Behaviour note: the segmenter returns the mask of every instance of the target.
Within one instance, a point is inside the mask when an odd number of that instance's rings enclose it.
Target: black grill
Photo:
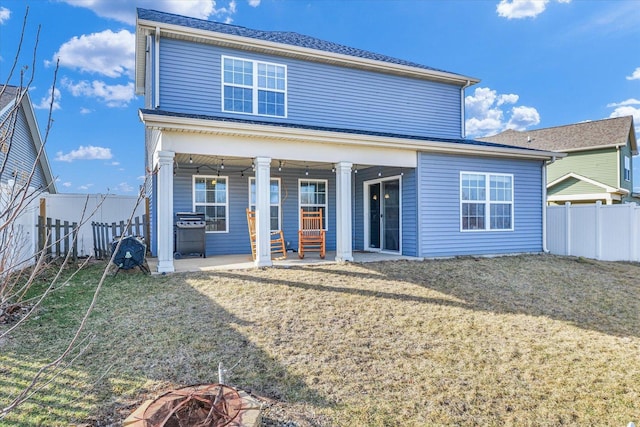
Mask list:
[[[205,230],[206,224],[204,213],[198,212],[176,212],[175,235],[175,245],[174,258],[178,259],[184,256],[198,256],[206,258],[205,248],[206,240],[206,234]]]

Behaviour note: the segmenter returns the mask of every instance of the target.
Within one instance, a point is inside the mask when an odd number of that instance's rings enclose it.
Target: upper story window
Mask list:
[[[223,111],[278,117],[286,117],[287,111],[286,105],[287,69],[284,65],[222,56]]]
[[[513,230],[513,175],[469,172],[462,172],[460,176],[461,194],[461,231],[480,231]]]
[[[624,180],[627,181],[631,181],[631,161],[629,156],[625,156],[624,159]]]

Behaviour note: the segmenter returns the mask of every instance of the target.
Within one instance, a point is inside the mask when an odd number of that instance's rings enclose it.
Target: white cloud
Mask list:
[[[84,107],[83,106],[80,110],[80,114],[82,114],[83,115],[92,113],[92,110],[88,108]]]
[[[134,86],[131,81],[125,85],[109,85],[102,81],[95,80],[91,82],[87,81],[80,81],[76,83],[67,79],[63,79],[62,84],[74,97],[84,96],[89,97],[94,97],[105,103],[109,107],[126,107],[135,97]]]
[[[70,182],[66,182],[62,183],[62,185],[63,187],[68,188],[72,186],[72,183]]]
[[[94,186],[94,184],[90,183],[88,184],[82,185],[78,187],[79,190],[86,191],[90,189],[90,188]]]
[[[496,10],[499,16],[509,19],[534,18],[545,11],[546,7],[550,0],[501,0],[499,4],[497,5]],[[556,0],[560,3],[568,3],[572,0]]]
[[[611,108],[613,107],[617,107],[633,105],[640,105],[640,100],[634,99],[635,98],[631,98],[626,100],[619,103],[613,103],[607,104],[607,107]]]
[[[631,75],[626,77],[627,80],[640,80],[640,66],[633,71]]]
[[[61,151],[56,154],[55,160],[60,161],[68,162],[72,162],[75,160],[95,160],[93,159],[107,160],[112,158],[112,154],[110,148],[99,147],[95,146],[80,146],[78,149],[70,151],[70,152],[64,155]]]
[[[540,116],[538,112],[535,108],[531,107],[521,106],[511,108],[511,117],[508,122],[506,126],[507,129],[512,129],[521,131],[525,129],[530,126],[534,126],[540,123]]]
[[[135,189],[134,187],[125,182],[121,182],[113,189],[118,192],[129,193],[134,191]]]
[[[473,94],[465,97],[465,111],[468,118],[465,122],[467,134],[472,137],[482,136],[494,134],[502,131],[506,129],[515,129],[522,130],[529,126],[539,124],[540,120],[540,116],[537,110],[533,107],[521,106],[514,106],[509,109],[505,109],[508,105],[512,105],[519,101],[519,96],[515,94],[498,94],[497,91],[487,88],[476,88]]]
[[[207,19],[212,16],[220,20],[230,19],[230,15],[236,14],[236,1],[232,0],[224,2],[225,4],[217,8],[221,2],[216,2],[216,0],[191,0],[187,1],[171,0],[136,0],[132,6],[132,0],[61,0],[71,5],[89,9],[101,17],[113,19],[131,25],[135,25],[135,7],[147,8],[182,15],[203,19]],[[260,4],[260,0],[248,0],[251,6],[256,7]]]
[[[11,15],[11,11],[5,7],[0,7],[0,25],[4,24],[5,22],[9,20]]]
[[[56,88],[53,92],[53,104],[52,101],[52,91],[53,87],[50,87],[47,96],[43,97],[39,103],[34,103],[33,105],[35,109],[43,109],[47,110],[50,108],[54,111],[60,109],[60,104],[61,94],[60,90]]]
[[[115,33],[109,29],[102,32],[72,38],[61,46],[50,61],[45,61],[45,65],[49,66],[53,64],[59,59],[60,66],[78,70],[85,72],[99,74],[114,78],[124,76],[133,77],[135,64],[135,35],[127,30],[121,30]]]

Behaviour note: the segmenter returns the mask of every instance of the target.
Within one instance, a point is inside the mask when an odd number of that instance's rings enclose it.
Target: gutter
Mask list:
[[[476,83],[472,83],[471,80],[467,80],[464,86],[462,86],[460,90],[461,96],[461,136],[463,139],[466,138],[465,115],[465,89]]]

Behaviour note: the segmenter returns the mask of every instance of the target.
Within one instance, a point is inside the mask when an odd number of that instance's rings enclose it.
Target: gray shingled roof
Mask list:
[[[597,147],[625,145],[631,138],[632,150],[637,150],[632,116],[627,116],[616,118],[606,119],[527,131],[507,130],[496,135],[480,138],[478,140],[520,147],[559,152],[586,149]]]
[[[374,60],[400,65],[413,67],[456,75],[462,75],[416,63],[339,44],[292,32],[255,30],[244,27],[188,17],[154,10],[138,8],[137,11],[139,19],[187,27],[197,29],[262,40],[294,46],[313,49],[327,52]]]

